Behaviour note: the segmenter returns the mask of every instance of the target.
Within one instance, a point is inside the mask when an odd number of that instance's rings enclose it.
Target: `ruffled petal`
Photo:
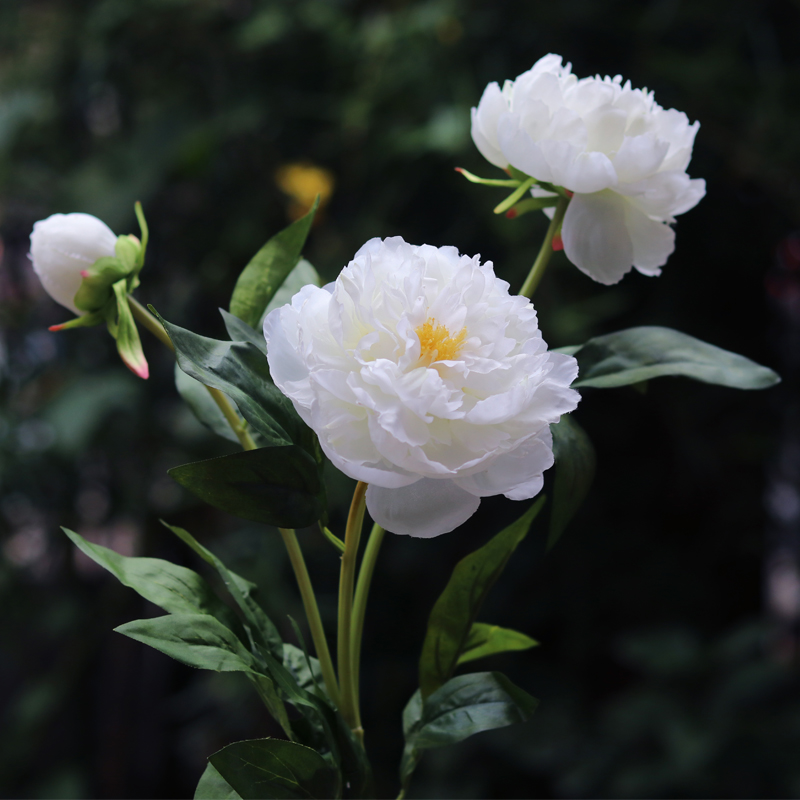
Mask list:
[[[480,503],[480,498],[457,486],[453,480],[422,479],[401,489],[387,489],[370,484],[366,494],[366,505],[372,519],[388,531],[398,534],[422,538],[431,538],[453,530],[462,524],[474,514]]]
[[[508,111],[508,106],[497,83],[493,82],[487,85],[477,108],[473,108],[471,112],[471,134],[475,144],[483,156],[491,163],[503,169],[508,166],[508,162],[501,151],[497,137],[497,128],[499,119],[502,114]]]
[[[611,190],[592,194],[576,194],[568,205],[562,228],[562,237],[566,257],[589,277],[607,286],[616,283],[633,267],[633,245],[625,223],[625,199]]]

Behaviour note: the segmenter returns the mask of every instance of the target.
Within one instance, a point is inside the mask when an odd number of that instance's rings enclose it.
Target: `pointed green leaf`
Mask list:
[[[668,375],[685,376],[702,382],[742,389],[765,389],[781,381],[775,372],[742,356],[722,349],[672,329],[655,326],[642,326],[594,338],[577,348],[562,348],[562,352],[571,351],[579,361],[579,377],[573,387],[614,388]]]
[[[254,643],[271,653],[277,658],[282,658],[284,654],[284,645],[276,627],[251,595],[255,585],[229,570],[219,558],[201,544],[185,529],[170,525],[161,519],[162,524],[176,535],[204,560],[216,569],[231,596],[243,614],[249,631]]]
[[[231,341],[242,342],[248,342],[254,345],[265,355],[267,354],[266,342],[263,332],[255,329],[235,316],[220,308],[219,310],[222,316],[227,331]]]
[[[428,749],[458,742],[477,733],[526,721],[532,716],[538,704],[537,700],[512,683],[506,676],[496,672],[481,672],[457,676],[451,679],[427,698],[420,706],[419,699],[411,698],[412,712],[404,715],[406,744],[416,749]],[[421,714],[415,721],[412,715],[416,712]]]
[[[224,626],[235,629],[238,625],[235,615],[217,596],[205,580],[196,572],[161,559],[123,556],[105,547],[89,542],[78,534],[66,528],[61,529],[83,553],[112,574],[124,585],[131,588],[144,598],[171,614],[202,614],[214,617]]]
[[[317,464],[305,450],[293,445],[288,447],[262,448],[184,465],[169,470],[169,474],[180,484],[209,504],[240,518],[282,527],[296,528],[312,525],[323,516],[325,509],[324,486],[321,482]]]
[[[302,443],[309,451],[313,450],[314,435],[301,419],[290,402],[272,382],[266,357],[258,347],[248,341],[224,342],[201,336],[167,322],[159,317],[175,348],[178,364],[184,372],[206,385],[219,389],[234,401],[240,412],[255,430],[263,436],[266,443],[272,446],[287,446],[293,443]]]
[[[135,239],[126,235],[122,235],[117,238],[115,246],[115,254],[126,270],[126,274],[129,274],[136,269],[140,256],[141,245]]]
[[[209,763],[202,775],[195,791],[194,800],[241,800],[241,796],[229,785],[219,773],[213,765]]]
[[[119,626],[114,630],[135,640],[144,643],[189,666],[221,672],[234,671],[253,673],[257,672],[252,655],[232,632],[215,618],[209,615],[176,613],[171,615],[133,621]]]
[[[319,203],[319,196],[308,213],[271,238],[258,252],[244,269],[237,281],[230,302],[230,312],[254,328],[258,325],[265,308],[299,260]]]
[[[547,545],[548,550],[553,547],[583,502],[593,482],[596,465],[595,451],[586,433],[570,415],[563,415],[558,423],[551,425],[551,430],[553,437],[553,451],[555,458],[555,477],[553,491],[553,500]]]
[[[334,798],[337,781],[336,773],[316,751],[297,743],[268,738],[238,742],[229,745],[211,756],[209,760],[228,784],[245,800],[261,800],[275,798]]]
[[[138,223],[140,227],[141,236],[140,263],[138,264],[139,270],[143,264],[149,239],[149,230],[145,218],[141,202],[136,201],[134,208]]]
[[[126,282],[122,280],[113,285],[114,292],[117,302],[117,320],[115,336],[119,354],[126,366],[139,377],[145,379],[149,378],[149,368],[143,352],[138,331],[128,303]]]
[[[538,642],[523,633],[513,630],[483,623],[473,623],[457,663],[457,667],[471,661],[504,652],[526,650],[538,645]]]
[[[77,308],[83,311],[95,311],[103,307],[112,295],[112,285],[127,277],[130,271],[118,257],[103,257],[98,259],[86,270],[82,273],[83,277],[81,284],[74,298],[74,302]]]
[[[487,544],[464,558],[457,564],[445,589],[434,606],[430,616],[419,665],[420,686],[423,699],[446,683],[452,676],[480,607],[517,546],[527,534],[530,525],[543,506],[545,498],[541,497],[515,522],[492,538]]]

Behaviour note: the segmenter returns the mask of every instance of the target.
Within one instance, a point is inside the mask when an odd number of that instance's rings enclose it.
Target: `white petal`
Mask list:
[[[465,477],[456,478],[456,483],[470,493],[481,497],[502,494],[513,500],[529,499],[541,491],[543,484],[543,472],[553,466],[552,439],[549,426],[545,427],[537,436],[525,442],[511,452],[500,456],[484,471]]]
[[[486,87],[477,108],[473,108],[471,113],[472,123],[471,132],[473,140],[484,157],[493,164],[501,168],[507,167],[508,163],[501,152],[497,136],[497,128],[500,116],[508,110],[508,106],[497,83],[493,82]]]
[[[462,524],[474,514],[480,503],[480,498],[464,490],[450,480],[422,479],[401,489],[386,489],[370,484],[366,494],[366,505],[372,519],[388,531],[420,538],[431,538],[453,530]]]
[[[106,224],[92,215],[81,213],[56,214],[35,223],[30,239],[31,243],[30,257],[35,271],[49,295],[58,303],[79,315],[83,313],[76,308],[73,301],[82,281],[81,273],[101,257],[114,256],[117,237]]]
[[[565,253],[568,259],[591,278],[606,285],[617,283],[633,266],[633,246],[625,222],[625,199],[611,190],[592,194],[576,194],[568,205],[562,228],[562,237]]]
[[[633,264],[639,272],[646,275],[655,276],[661,273],[660,267],[664,265],[674,249],[675,233],[668,223],[651,220],[632,203],[628,202],[625,206],[625,221],[633,246]]]

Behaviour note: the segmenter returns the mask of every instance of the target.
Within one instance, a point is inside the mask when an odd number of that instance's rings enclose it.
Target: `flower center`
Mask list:
[[[428,367],[433,361],[452,360],[456,358],[467,335],[467,330],[465,326],[455,336],[451,336],[447,327],[438,323],[432,316],[414,330],[419,337],[421,350],[420,358]]]

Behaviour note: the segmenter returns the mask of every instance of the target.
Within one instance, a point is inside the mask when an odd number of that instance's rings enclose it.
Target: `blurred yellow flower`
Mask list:
[[[334,176],[329,170],[307,163],[296,162],[283,165],[276,172],[275,178],[277,186],[290,198],[288,213],[291,219],[298,219],[308,212],[318,194],[320,195],[320,208],[324,207],[332,194],[335,184]]]

